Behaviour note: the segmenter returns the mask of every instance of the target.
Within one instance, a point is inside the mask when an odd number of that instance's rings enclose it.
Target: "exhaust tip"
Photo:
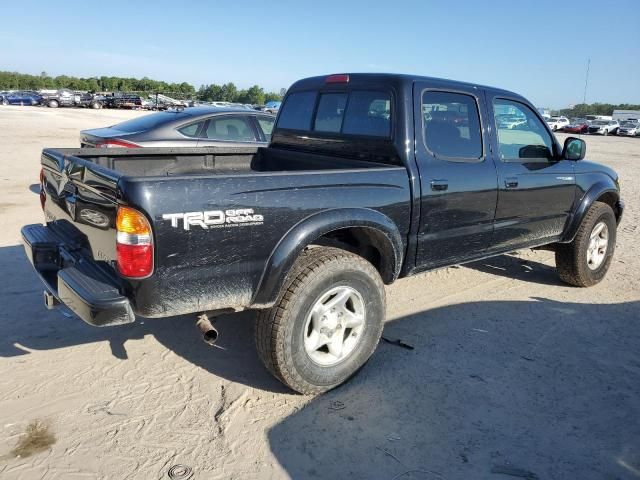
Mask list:
[[[212,324],[208,318],[207,314],[202,314],[197,318],[196,325],[202,334],[203,341],[209,345],[213,346],[216,342],[218,338],[218,331]]]
[[[203,338],[204,342],[210,345],[214,345],[216,342],[218,338],[218,334],[217,330],[214,328],[212,329],[207,331],[203,333]]]

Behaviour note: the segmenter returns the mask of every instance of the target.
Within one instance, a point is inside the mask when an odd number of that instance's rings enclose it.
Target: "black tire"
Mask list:
[[[48,100],[47,106],[51,108],[58,108],[59,106],[59,102],[56,100],[50,100],[49,102]]]
[[[317,394],[330,390],[345,382],[363,366],[373,353],[381,337],[385,315],[385,292],[383,283],[378,272],[373,265],[358,255],[336,248],[318,247],[305,250],[299,257],[288,275],[278,300],[272,308],[259,312],[255,332],[256,344],[259,356],[269,371],[289,388],[303,394]],[[311,309],[324,294],[336,286],[347,286],[357,291],[363,299],[365,315],[364,327],[353,350],[336,365],[322,366],[313,361],[305,350],[304,341],[306,319]]]
[[[610,266],[615,249],[617,224],[613,209],[608,205],[601,202],[594,202],[583,219],[575,238],[571,243],[557,245],[555,256],[557,270],[562,281],[571,285],[581,287],[588,287],[599,283],[605,276]],[[588,266],[587,255],[591,233],[600,222],[604,222],[608,230],[608,241],[604,259],[598,268],[592,269]]]

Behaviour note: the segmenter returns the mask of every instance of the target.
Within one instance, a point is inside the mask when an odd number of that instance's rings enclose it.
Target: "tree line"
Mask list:
[[[256,104],[262,104],[271,100],[280,100],[284,92],[266,92],[262,87],[255,85],[247,89],[238,89],[233,83],[202,85],[197,91],[193,85],[186,82],[178,83],[171,83],[154,80],[144,77],[140,79],[134,78],[107,76],[83,78],[63,75],[53,77],[44,72],[39,75],[33,75],[14,72],[0,71],[0,90],[35,90],[69,88],[67,89],[95,92],[113,92],[117,91],[154,94],[159,93],[183,99],[196,99],[206,101],[221,101]]]
[[[600,115],[611,116],[614,110],[640,110],[640,105],[634,104],[618,104],[618,105],[603,103],[595,103],[591,104],[578,104],[570,108],[562,109],[557,112],[560,114],[569,117],[584,117],[587,115]]]

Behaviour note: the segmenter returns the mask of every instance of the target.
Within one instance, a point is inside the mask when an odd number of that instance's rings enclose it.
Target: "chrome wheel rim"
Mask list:
[[[341,286],[332,288],[320,296],[313,306],[306,319],[304,329],[304,350],[313,362],[321,366],[332,366],[341,362],[351,354],[359,343],[365,326],[366,316],[364,301],[360,293],[348,286]]]
[[[608,247],[609,234],[607,225],[603,222],[599,222],[594,227],[591,233],[587,253],[587,265],[592,270],[598,269],[602,264],[605,258]]]

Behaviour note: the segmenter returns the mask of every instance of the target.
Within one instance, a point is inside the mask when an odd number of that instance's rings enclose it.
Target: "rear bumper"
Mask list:
[[[131,323],[136,319],[129,299],[120,293],[122,288],[117,278],[109,274],[108,267],[81,254],[81,249],[76,246],[70,246],[60,234],[41,224],[23,226],[21,232],[27,257],[44,283],[46,290],[88,324],[95,326],[104,326]]]

